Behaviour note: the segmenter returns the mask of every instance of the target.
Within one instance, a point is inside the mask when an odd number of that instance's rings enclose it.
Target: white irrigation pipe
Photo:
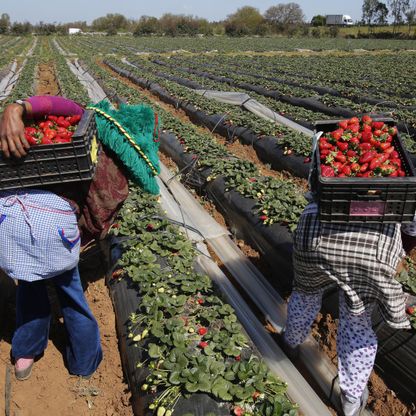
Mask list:
[[[81,84],[85,87],[90,98],[92,102],[96,103],[108,97],[106,94],[97,82],[88,72],[83,70],[83,69],[79,64],[77,59],[72,63],[68,58],[66,61],[70,69],[77,77]]]
[[[208,243],[225,266],[276,330],[280,333],[286,321],[286,303],[258,270],[241,252],[237,245],[226,235],[217,235],[217,223],[200,205],[185,187],[173,177],[172,173],[162,164],[160,177],[175,197],[180,209],[186,211],[187,215],[203,235]],[[337,381],[337,369],[320,349],[318,344],[310,335],[300,349],[300,359],[325,394],[336,408],[340,408],[339,397],[339,387]],[[365,411],[362,415],[371,415],[371,412]],[[307,411],[305,414],[312,414]],[[210,230],[214,230],[213,235]]]
[[[279,114],[262,104],[245,93],[223,91],[205,90],[193,90],[197,93],[203,96],[223,103],[242,106],[254,114],[267,120],[281,124],[306,135],[312,137],[314,133],[313,131]]]
[[[12,64],[8,73],[0,82],[0,101],[2,101],[8,97],[13,89],[19,78],[21,72],[27,61],[26,58],[17,70],[17,61],[15,60]]]

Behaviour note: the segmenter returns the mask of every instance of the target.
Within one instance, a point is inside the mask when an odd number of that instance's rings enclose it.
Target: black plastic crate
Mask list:
[[[10,158],[6,160],[0,152],[0,190],[48,185],[92,180],[98,155],[98,143],[96,137],[96,128],[94,112],[90,111],[85,111],[73,135],[71,143],[64,143],[49,145],[32,146],[25,157],[21,159]]]
[[[406,177],[380,177],[368,178],[352,177],[342,178],[321,176],[321,163],[318,143],[316,152],[317,164],[317,170],[312,179],[318,195],[319,214],[321,222],[344,223],[408,223],[413,221],[416,209],[416,176],[414,167],[398,133],[393,139],[392,143],[395,147],[402,162],[402,169],[406,172]],[[330,132],[336,129],[340,120],[332,120],[330,121],[319,121],[315,123],[315,132]],[[393,126],[397,124],[393,119],[372,117],[376,121],[382,121],[389,126]]]

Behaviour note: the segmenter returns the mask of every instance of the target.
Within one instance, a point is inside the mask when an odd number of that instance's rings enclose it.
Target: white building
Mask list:
[[[70,28],[69,27],[68,32],[70,35],[73,34],[83,33],[81,31],[81,29],[77,28]]]

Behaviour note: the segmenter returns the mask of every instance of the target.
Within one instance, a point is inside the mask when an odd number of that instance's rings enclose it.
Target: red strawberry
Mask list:
[[[208,331],[206,327],[200,327],[198,330],[198,334],[202,336],[206,335]]]
[[[349,130],[353,133],[358,133],[360,129],[360,127],[358,123],[357,124],[353,123],[355,124],[350,124],[348,127]]]
[[[359,161],[361,164],[368,163],[378,154],[374,151],[371,150],[366,152],[360,157]]]
[[[394,127],[389,127],[388,130],[389,135],[393,136],[397,135],[398,131],[397,127],[393,126]]]
[[[348,148],[348,144],[347,142],[339,141],[338,140],[337,145],[338,149],[343,152],[347,150]]]
[[[200,341],[202,342],[199,342],[198,346],[202,349],[206,349],[204,348],[208,347],[208,342],[204,341]]]
[[[235,406],[237,407],[234,407],[233,412],[235,416],[244,416],[245,411],[244,410],[244,409],[239,406]]]
[[[341,129],[346,130],[348,126],[348,121],[346,120],[342,120],[344,121],[340,121],[338,124],[338,125]]]
[[[383,128],[384,124],[384,122],[380,121],[373,121],[372,125],[373,129],[377,130],[381,130]]]
[[[366,115],[365,114],[362,118],[362,122],[365,124],[371,124],[372,122],[372,118],[370,116]]]
[[[361,135],[362,142],[370,142],[370,140],[372,139],[372,135],[373,137],[371,130],[370,132],[364,131],[363,131]]]
[[[347,121],[349,125],[355,124],[359,124],[359,119],[357,117],[353,117],[351,118]]]
[[[334,169],[332,167],[324,165],[321,165],[321,175],[324,177],[334,177],[335,175]]]
[[[343,130],[342,129],[338,129],[330,133],[330,135],[333,139],[338,140],[340,139],[343,133]]]
[[[340,162],[343,163],[347,162],[346,161],[346,156],[342,153],[340,151],[335,155],[335,159]]]
[[[342,173],[347,176],[351,176],[351,167],[347,165],[343,167],[341,173]]]

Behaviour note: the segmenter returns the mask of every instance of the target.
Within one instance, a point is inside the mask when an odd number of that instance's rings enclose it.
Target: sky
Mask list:
[[[263,14],[269,7],[282,3],[295,2],[300,5],[305,15],[306,21],[310,21],[313,16],[319,14],[323,15],[330,14],[348,14],[355,21],[360,19],[363,0],[350,0],[346,2],[338,0],[277,0],[273,1],[267,0],[152,0],[141,1],[137,0],[9,0],[0,0],[0,13],[7,13],[12,21],[36,23],[42,21],[46,23],[64,23],[78,21],[86,21],[90,23],[95,19],[110,13],[119,13],[128,18],[138,19],[142,15],[159,17],[166,13],[193,15],[213,21],[223,20],[230,14],[234,13],[239,7],[250,6],[257,8]]]

